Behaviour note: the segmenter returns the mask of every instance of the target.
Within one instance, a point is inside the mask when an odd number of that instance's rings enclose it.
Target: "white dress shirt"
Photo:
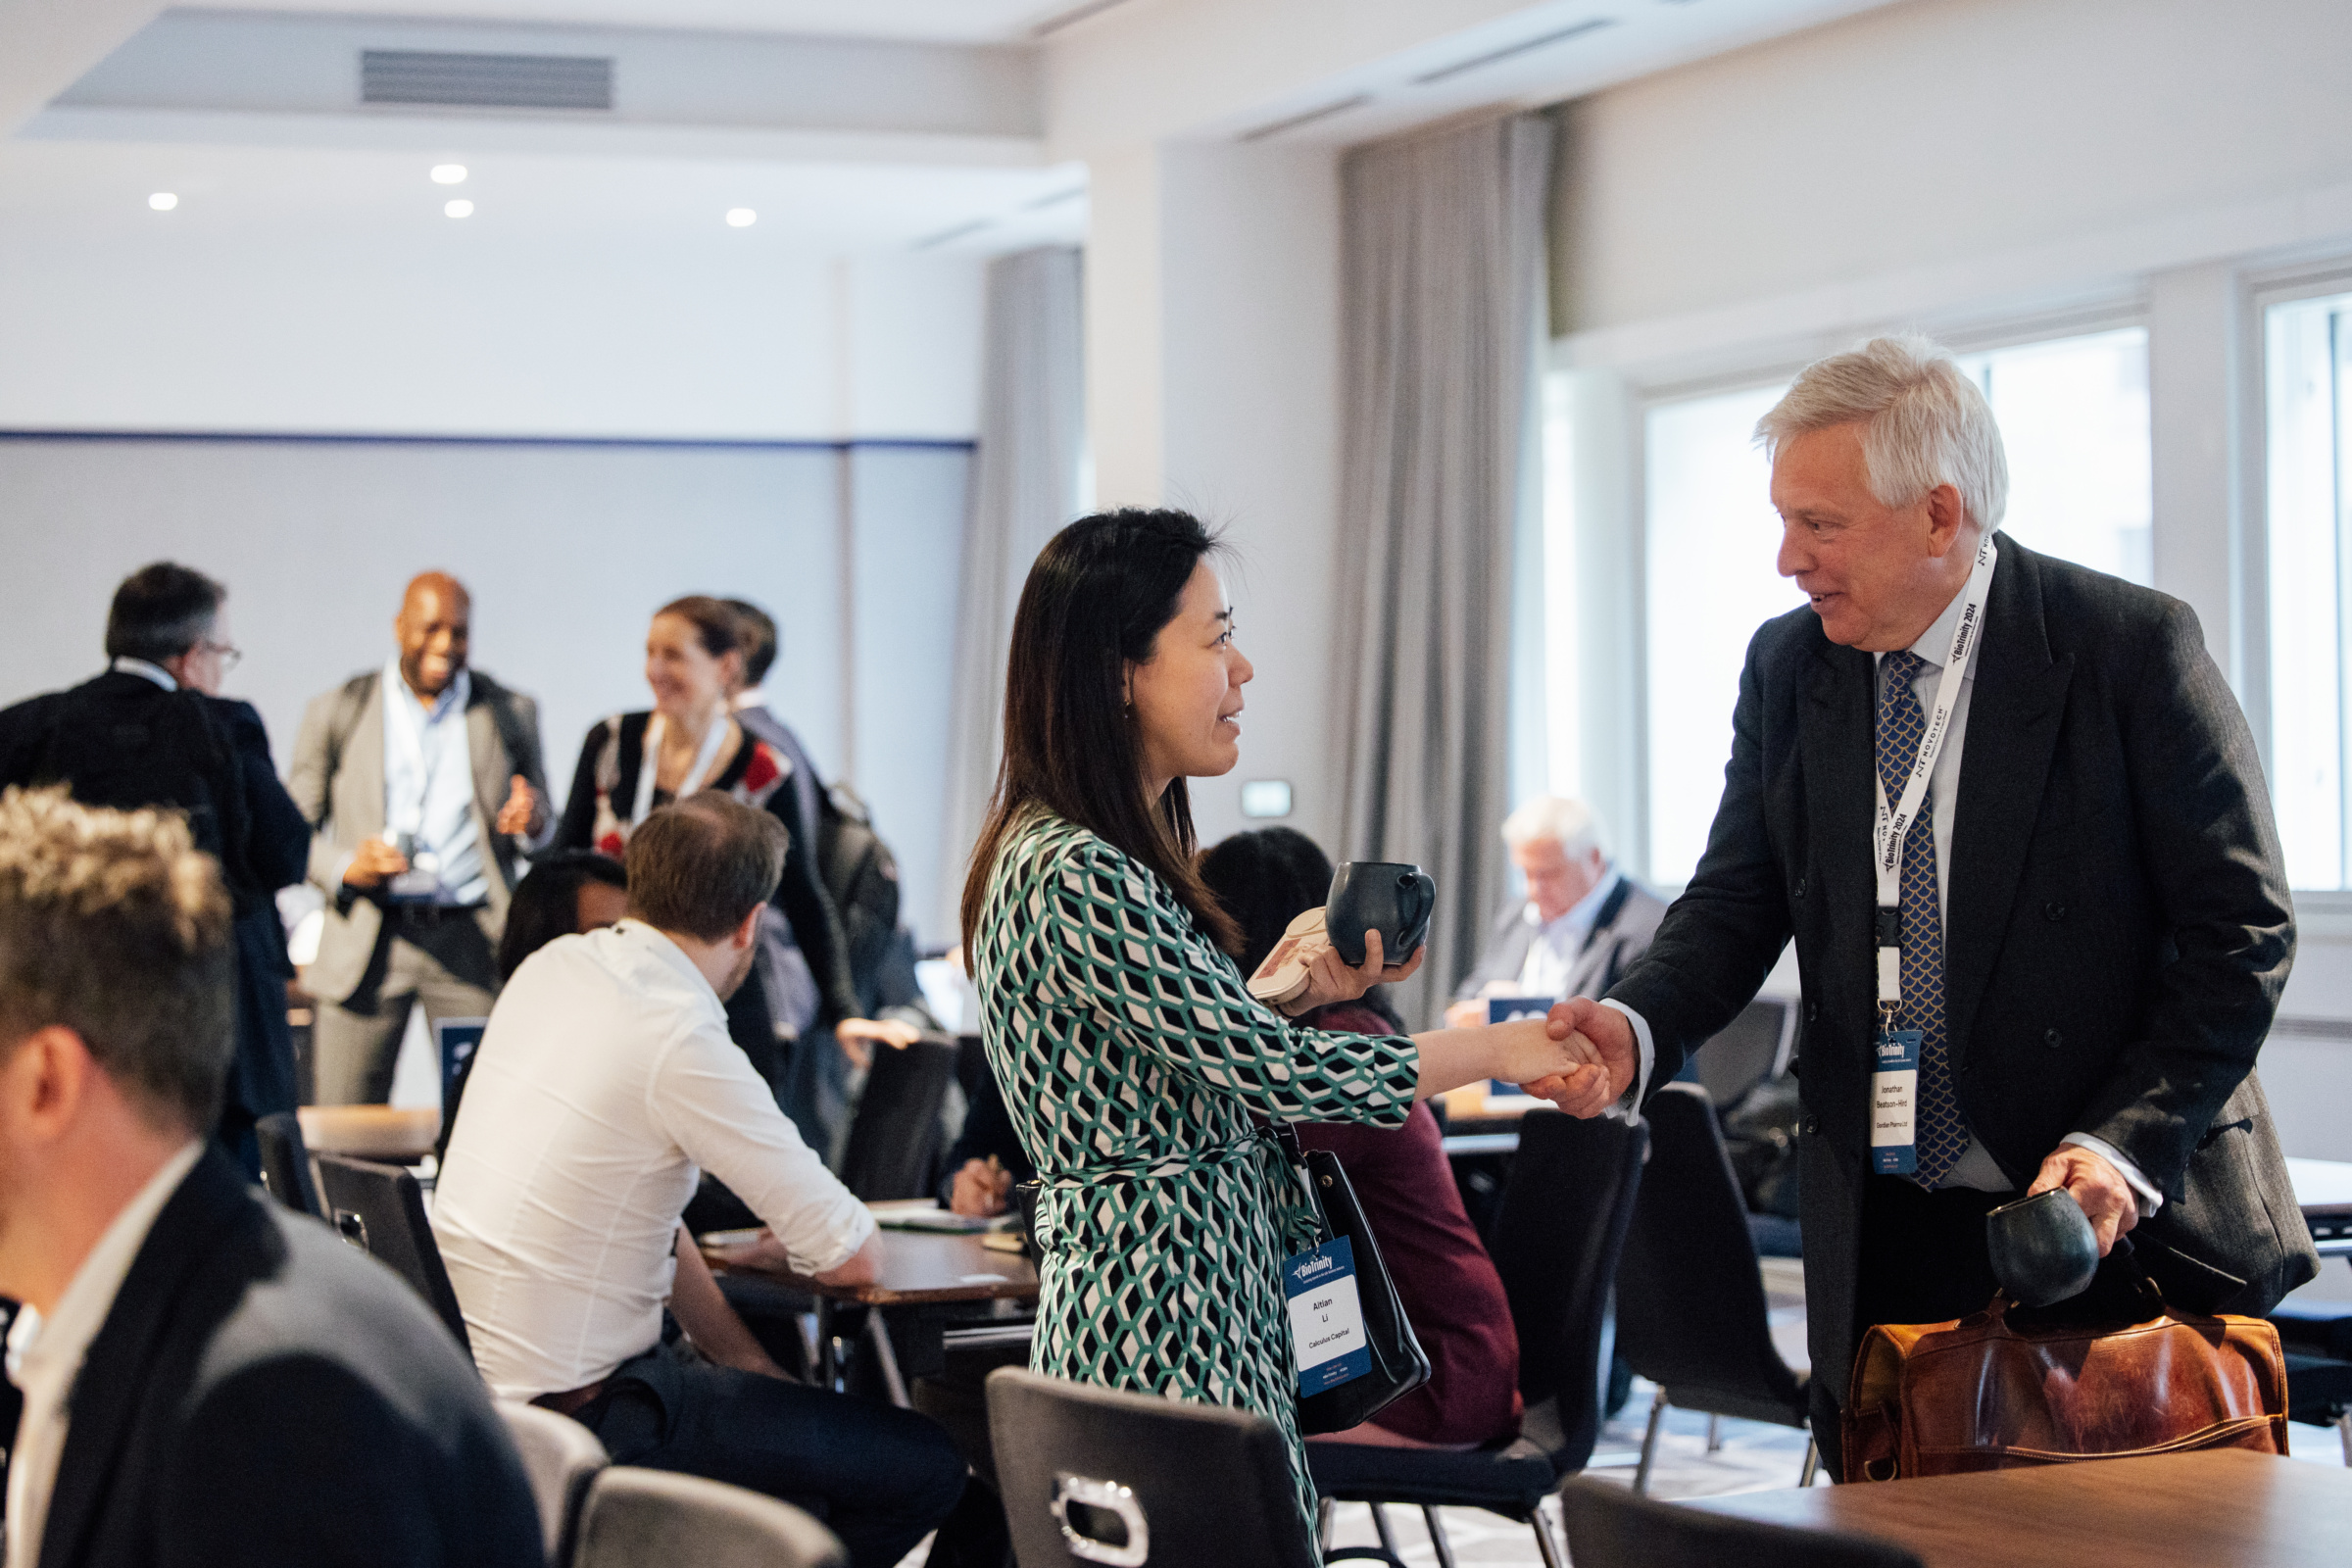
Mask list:
[[[167,692],[178,691],[178,682],[169,671],[151,662],[127,656],[117,656],[111,662],[110,667],[113,672],[134,674],[151,681]]]
[[[24,1395],[21,1421],[8,1461],[5,1568],[35,1568],[69,1425],[71,1396],[89,1346],[107,1322],[122,1286],[161,1211],[201,1155],[204,1142],[192,1139],[163,1164],[104,1231],[46,1318],[27,1305],[22,1309],[7,1337],[8,1375]]]
[[[703,1167],[714,1172],[771,1228],[799,1270],[821,1273],[850,1259],[875,1230],[873,1218],[807,1147],[742,1051],[729,1039],[722,1002],[681,949],[653,927],[631,918],[611,929],[562,937],[527,959],[500,995],[476,1057],[436,1195],[432,1224],[484,1378],[500,1397],[523,1399],[588,1386],[656,1345],[673,1279],[675,1230]]]
[[[1930,774],[1929,797],[1933,807],[1932,833],[1936,870],[1940,925],[1947,935],[1951,847],[1961,770],[1978,662],[1973,660],[1962,676],[1947,734]],[[1909,650],[1923,661],[1912,682],[1924,710],[1932,710],[1966,591],[1965,585]],[[2014,1190],[2015,1185],[1973,1133],[1969,1146],[1942,1185],[1999,1193]],[[2141,1219],[2152,1215],[2164,1199],[2134,1163],[2105,1140],[2077,1131],[2060,1140],[2095,1152],[2114,1164],[2135,1194]],[[1639,1044],[1640,1066],[1634,1093],[1635,1104],[1649,1078],[1655,1055],[1648,1025],[1632,1007],[1609,1002],[1633,1023]],[[1875,673],[1886,655],[1874,654],[1874,735],[1879,682]]]
[[[412,867],[434,877],[435,891],[416,900],[463,907],[479,905],[488,899],[488,869],[474,812],[475,790],[466,715],[470,696],[470,672],[461,668],[429,707],[411,691],[395,659],[387,663],[382,676],[387,837],[413,834]],[[392,896],[404,897],[396,883]]]
[[[1535,928],[1524,964],[1512,990],[1490,985],[1490,995],[1565,998],[1582,977],[1584,951],[1599,911],[1622,879],[1613,866],[1607,867],[1590,892],[1554,920],[1544,921],[1539,906],[1530,900],[1523,914],[1527,923]]]

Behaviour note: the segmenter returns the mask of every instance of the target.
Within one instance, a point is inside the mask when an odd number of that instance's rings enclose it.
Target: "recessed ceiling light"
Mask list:
[[[474,211],[474,205],[470,200],[456,199],[448,202],[444,207],[445,216],[452,219],[464,219],[471,216]]]
[[[150,195],[148,205],[153,211],[166,212],[173,210],[179,201],[175,193],[168,192],[158,192]]]
[[[755,210],[747,208],[735,208],[728,211],[725,216],[725,220],[728,225],[740,228],[752,226],[757,221],[758,216]]]
[[[449,185],[465,183],[469,173],[466,166],[458,164],[444,164],[435,166],[431,169],[430,177],[434,182]]]

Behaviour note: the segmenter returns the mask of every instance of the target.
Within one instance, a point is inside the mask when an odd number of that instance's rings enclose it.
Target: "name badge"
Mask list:
[[[1371,1372],[1371,1359],[1363,1321],[1350,1241],[1338,1237],[1312,1250],[1287,1258],[1283,1264],[1284,1286],[1292,1328],[1301,1397],[1321,1393]]]
[[[1882,1174],[1910,1174],[1916,1170],[1915,1138],[1918,1077],[1922,1036],[1919,1030],[1881,1030],[1874,1037],[1875,1063],[1871,1083],[1871,1147],[1873,1171]]]

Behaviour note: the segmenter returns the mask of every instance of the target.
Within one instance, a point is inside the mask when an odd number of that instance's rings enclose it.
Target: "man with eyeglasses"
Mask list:
[[[30,699],[0,713],[0,786],[65,784],[81,804],[124,809],[161,806],[185,812],[197,847],[219,858],[233,903],[236,963],[236,1047],[216,1137],[250,1175],[260,1170],[254,1126],[259,1118],[296,1105],[295,1065],[286,1015],[286,983],[293,975],[274,901],[275,890],[302,880],[308,856],[309,828],[276,774],[264,722],[252,704],[220,697],[220,685],[241,657],[229,638],[224,586],[191,567],[164,561],[142,567],[120,584],[110,607],[105,638],[110,669],[78,687]]]

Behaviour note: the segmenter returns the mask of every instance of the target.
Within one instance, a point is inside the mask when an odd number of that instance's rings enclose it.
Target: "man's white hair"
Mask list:
[[[1785,397],[1759,420],[1754,433],[1770,457],[1794,436],[1859,421],[1869,486],[1878,501],[1888,507],[1910,507],[1938,485],[1948,483],[1957,488],[1969,520],[1987,532],[1998,527],[2005,512],[2008,472],[1998,426],[1981,390],[1945,348],[1919,334],[1873,338],[1857,349],[1819,360],[1801,371]]]
[[[1515,850],[1537,841],[1556,841],[1571,859],[1580,858],[1590,851],[1598,850],[1605,859],[1609,854],[1605,830],[1596,813],[1581,801],[1542,795],[1528,801],[1512,812],[1502,824],[1501,835],[1508,847]]]

